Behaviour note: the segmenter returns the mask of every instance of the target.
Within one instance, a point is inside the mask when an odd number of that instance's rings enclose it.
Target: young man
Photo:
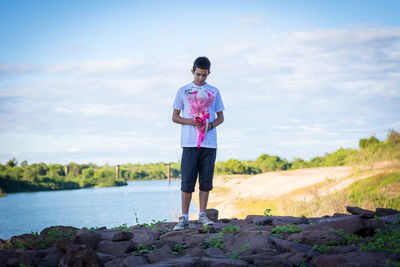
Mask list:
[[[181,124],[181,146],[183,149],[181,163],[181,174],[182,178],[181,183],[182,215],[173,230],[180,230],[188,227],[188,220],[189,208],[197,177],[199,177],[199,200],[200,204],[199,223],[206,225],[213,225],[212,221],[208,219],[205,213],[208,201],[209,193],[212,189],[212,184],[217,146],[217,134],[215,128],[221,124],[224,120],[223,112],[224,106],[218,89],[206,83],[207,78],[210,73],[210,68],[211,64],[208,58],[204,57],[199,57],[194,61],[193,68],[191,71],[194,76],[193,82],[182,87],[177,92],[173,106],[174,109],[172,119],[175,123]],[[192,100],[196,98],[203,97],[203,103],[209,103],[208,108],[201,113],[194,111],[196,108]],[[200,132],[204,133],[204,140],[200,141],[199,136]],[[199,116],[203,118],[199,120]],[[204,117],[208,117],[207,121]]]

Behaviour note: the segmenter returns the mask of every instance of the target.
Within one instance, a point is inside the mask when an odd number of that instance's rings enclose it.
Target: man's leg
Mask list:
[[[209,191],[201,191],[200,189],[199,194],[200,210],[200,212],[205,212],[206,210],[209,194]]]
[[[199,195],[199,202],[200,209],[199,218],[199,222],[204,225],[211,225],[214,223],[208,219],[205,212],[207,207],[209,192],[213,188],[212,183],[214,171],[214,167],[216,156],[216,149],[208,148],[201,148],[201,153],[199,163],[199,190],[200,188]]]
[[[188,214],[190,204],[191,200],[192,194],[191,192],[183,192],[182,190],[181,194],[182,202],[182,214]]]

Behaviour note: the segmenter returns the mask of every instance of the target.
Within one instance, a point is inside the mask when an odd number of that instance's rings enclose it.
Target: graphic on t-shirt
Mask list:
[[[185,94],[190,104],[190,112],[189,112],[193,119],[202,124],[200,129],[196,128],[198,137],[198,147],[200,149],[201,143],[204,139],[208,125],[208,119],[210,118],[210,114],[208,113],[208,109],[216,96],[215,91],[200,86],[198,87],[193,86],[185,90]]]

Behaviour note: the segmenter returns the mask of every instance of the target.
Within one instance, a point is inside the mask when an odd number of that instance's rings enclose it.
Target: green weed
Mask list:
[[[223,233],[228,234],[233,236],[234,234],[240,230],[240,227],[235,225],[236,226],[231,225],[227,225],[223,227],[222,230]]]
[[[215,247],[223,249],[224,248],[223,243],[224,239],[223,238],[224,236],[222,232],[213,235],[208,238],[205,239],[201,245],[202,247],[206,249],[211,247]]]
[[[139,252],[141,254],[147,254],[152,252],[156,247],[155,245],[149,245],[139,244],[137,248],[137,252]]]
[[[172,250],[171,254],[174,255],[178,255],[182,250],[187,248],[185,244],[175,244]]]
[[[278,236],[283,233],[288,233],[290,234],[295,233],[299,233],[303,230],[301,228],[295,225],[294,225],[286,224],[288,225],[281,226],[277,226],[273,228],[270,230],[273,235]]]
[[[264,210],[264,215],[267,216],[272,216],[271,211],[273,210],[269,208],[268,208]]]

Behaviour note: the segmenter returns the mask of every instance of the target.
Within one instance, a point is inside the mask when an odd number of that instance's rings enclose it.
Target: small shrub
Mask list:
[[[223,243],[223,233],[221,232],[217,234],[215,234],[213,235],[208,238],[207,237],[201,245],[201,246],[206,249],[208,248],[215,247],[223,249],[224,248]]]
[[[299,233],[303,230],[301,228],[295,225],[294,225],[286,224],[288,225],[281,226],[277,226],[271,229],[270,231],[275,235],[279,235],[283,233],[288,233],[290,234],[295,233]]]

